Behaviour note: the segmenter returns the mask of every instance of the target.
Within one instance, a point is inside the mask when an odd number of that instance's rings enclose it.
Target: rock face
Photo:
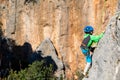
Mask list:
[[[82,30],[85,25],[93,25],[97,33],[101,32],[101,30],[103,30],[111,16],[114,14],[118,1],[119,0],[0,0],[0,26],[2,29],[3,35],[14,40],[15,40],[16,44],[18,45],[22,45],[26,42],[28,42],[32,45],[32,49],[35,50],[37,46],[41,43],[41,41],[47,38],[51,39],[58,53],[59,58],[61,59],[70,66],[70,69],[72,73],[78,68],[83,68],[84,64],[84,58],[79,49],[79,47],[82,37],[83,33]]]
[[[37,47],[36,52],[40,52],[39,51],[43,54],[40,54],[43,58],[46,57],[50,56],[54,61],[57,67],[58,72],[59,70],[63,70],[64,66],[63,68],[63,64],[61,60],[59,59],[58,58],[57,53],[50,39],[45,39],[40,45],[39,47],[38,45],[38,49]]]
[[[64,75],[63,70],[64,72],[64,67],[63,62],[59,59],[58,58],[57,53],[50,39],[46,39],[43,41],[42,42],[40,45],[39,47],[38,45],[38,49],[37,47],[36,52],[38,52],[38,55],[40,50],[40,55],[48,61],[49,61],[49,63],[53,64],[55,69],[53,69],[57,72],[55,73],[56,77],[59,77],[59,79],[61,75]]]
[[[119,77],[120,73],[120,12],[117,12],[114,17],[113,16],[108,25],[104,36],[101,40],[98,45],[98,47],[95,51],[93,57],[93,62],[92,69],[91,67],[89,74],[89,78],[87,79],[83,79],[86,80],[120,80],[120,75]]]

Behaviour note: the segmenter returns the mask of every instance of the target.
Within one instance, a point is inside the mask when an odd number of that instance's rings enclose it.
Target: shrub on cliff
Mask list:
[[[3,34],[2,29],[2,25],[3,25],[1,21],[0,24],[0,38]]]
[[[36,61],[31,65],[29,65],[29,67],[25,69],[18,72],[14,71],[12,71],[11,69],[10,74],[7,79],[8,80],[55,80],[55,76],[54,78],[53,73],[52,67],[53,68],[51,64],[48,66],[49,65],[45,65],[45,61],[40,61],[42,62],[38,61]]]

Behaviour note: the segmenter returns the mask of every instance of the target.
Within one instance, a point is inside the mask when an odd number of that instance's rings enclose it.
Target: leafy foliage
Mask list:
[[[49,67],[48,65],[45,65],[45,61],[40,61],[42,62],[38,61],[36,61],[31,65],[29,65],[29,67],[25,69],[18,72],[12,70],[11,69],[10,74],[7,79],[8,80],[55,80],[55,77],[53,75],[53,68],[52,70],[53,67],[50,63]]]
[[[76,71],[76,75],[78,76],[79,80],[81,80],[85,77],[84,76],[81,70],[77,70],[79,71]]]

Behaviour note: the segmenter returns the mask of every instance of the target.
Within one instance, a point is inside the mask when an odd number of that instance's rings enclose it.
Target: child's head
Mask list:
[[[84,28],[84,32],[87,34],[93,34],[94,28],[91,26],[87,26]]]

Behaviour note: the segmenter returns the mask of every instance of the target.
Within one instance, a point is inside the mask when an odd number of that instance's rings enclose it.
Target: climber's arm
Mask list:
[[[103,37],[104,33],[99,34],[101,35],[91,35],[91,39],[93,42],[97,42]]]

